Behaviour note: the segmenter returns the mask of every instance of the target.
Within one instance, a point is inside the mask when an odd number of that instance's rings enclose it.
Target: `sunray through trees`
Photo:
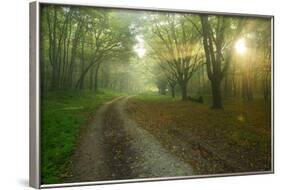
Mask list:
[[[175,175],[201,175],[240,172],[267,171],[271,170],[271,146],[272,44],[271,17],[261,17],[239,16],[136,10],[98,7],[43,4],[40,8],[40,19],[41,123],[42,150],[41,154],[43,183],[80,182],[79,179],[106,180],[153,177],[171,177]],[[101,154],[96,155],[96,150]]]

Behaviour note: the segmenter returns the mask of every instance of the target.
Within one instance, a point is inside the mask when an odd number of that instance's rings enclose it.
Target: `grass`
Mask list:
[[[160,95],[157,93],[150,92],[148,93],[141,93],[136,96],[135,95],[135,99],[142,101],[149,102],[172,102],[180,100],[180,97],[177,97],[173,98],[170,96],[164,95]]]
[[[69,163],[70,157],[73,153],[80,130],[100,106],[104,103],[120,95],[109,91],[102,91],[95,95],[94,93],[89,91],[79,92],[74,91],[72,92],[51,92],[47,95],[42,97],[41,102],[42,105],[41,110],[41,165],[41,178],[42,184],[58,183],[62,182],[62,179]]]
[[[131,117],[136,120],[139,126],[144,128],[152,134],[169,150],[178,157],[192,164],[196,172],[200,174],[226,173],[252,171],[268,171],[271,167],[271,129],[270,114],[265,111],[262,101],[258,100],[251,102],[245,102],[231,98],[224,101],[224,110],[216,110],[210,109],[210,104],[202,104],[189,101],[182,101],[168,97],[158,97],[155,95],[143,94],[132,99],[128,105],[128,112]]]

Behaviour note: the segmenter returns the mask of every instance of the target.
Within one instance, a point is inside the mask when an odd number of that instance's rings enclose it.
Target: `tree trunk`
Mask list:
[[[251,79],[249,76],[249,73],[248,72],[244,72],[242,78],[242,96],[245,101],[252,101],[253,99],[253,92],[252,88]]]
[[[85,41],[85,36],[83,36],[82,45],[82,54],[81,61],[81,65],[82,69],[81,67],[81,73],[84,71],[85,63],[84,47]],[[79,89],[83,89],[84,87],[84,81],[85,77],[86,76],[82,77],[82,80],[81,78]]]
[[[162,95],[166,95],[166,88],[161,86],[159,87],[158,88],[159,94]]]
[[[175,98],[175,86],[170,86],[171,88],[171,92],[172,98]]]
[[[95,72],[94,88],[94,91],[97,92],[98,90],[98,74],[100,66],[100,63],[97,63],[97,66]]]
[[[70,63],[68,71],[68,75],[67,86],[68,88],[72,88],[73,85],[74,73],[76,62],[77,49],[79,42],[80,37],[83,25],[79,22],[75,32],[74,35],[74,37],[72,41],[71,55],[70,59]]]
[[[89,81],[90,79],[89,83],[89,87],[91,91],[93,88],[93,78],[94,72],[94,68],[93,66],[90,70],[90,74]]]
[[[184,101],[188,100],[187,99],[187,88],[186,83],[182,82],[180,86],[181,87],[182,99]]]
[[[229,97],[231,95],[230,91],[231,89],[230,85],[231,83],[229,81],[229,77],[227,73],[224,78],[224,97]]]
[[[52,66],[52,73],[51,84],[51,88],[52,90],[56,90],[59,89],[59,75],[57,65],[54,64],[53,68]]]
[[[222,105],[221,87],[221,81],[219,80],[213,80],[211,81],[212,91],[213,104],[212,107],[214,109],[221,109],[223,108]]]

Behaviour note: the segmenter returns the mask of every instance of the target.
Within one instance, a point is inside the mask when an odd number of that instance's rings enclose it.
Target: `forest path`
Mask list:
[[[71,176],[66,179],[67,182],[74,182],[97,181],[144,178],[159,177],[185,176],[194,174],[193,173],[192,167],[188,164],[181,161],[172,155],[149,133],[145,130],[138,127],[135,122],[126,116],[126,103],[130,97],[121,97],[108,102],[99,109],[95,116],[95,118],[92,122],[82,134],[80,142],[72,159]]]

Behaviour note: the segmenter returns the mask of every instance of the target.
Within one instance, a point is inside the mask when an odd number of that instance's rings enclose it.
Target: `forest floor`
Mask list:
[[[246,103],[242,101],[236,101],[232,99],[225,101],[223,110],[211,110],[209,105],[197,103],[189,101],[184,102],[164,96],[141,95],[133,98],[128,102],[127,112],[132,119],[136,121],[137,125],[151,134],[170,152],[184,162],[191,164],[195,174],[203,175],[208,174],[230,173],[243,172],[271,171],[271,132],[270,113],[266,114],[262,103],[257,101]]]
[[[120,97],[103,105],[95,115],[94,119],[82,133],[80,138],[79,143],[73,156],[69,173],[64,181],[67,182],[103,181],[110,180],[133,179],[140,178],[163,177],[182,176],[193,175],[193,168],[186,162],[181,161],[162,146],[155,137],[145,130],[138,127],[134,121],[127,117],[126,109],[127,105],[128,97]]]
[[[43,98],[42,104],[42,151],[41,155],[42,167],[42,180],[44,184],[52,183],[98,181],[144,178],[166,177],[242,172],[269,171],[271,167],[271,131],[270,114],[265,114],[264,108],[261,103],[256,101],[248,103],[231,100],[224,101],[224,110],[212,110],[208,104],[195,103],[190,101],[183,102],[178,99],[167,96],[151,95],[139,95],[131,97],[107,92],[95,95],[88,92],[82,93],[50,93],[47,98]]]

